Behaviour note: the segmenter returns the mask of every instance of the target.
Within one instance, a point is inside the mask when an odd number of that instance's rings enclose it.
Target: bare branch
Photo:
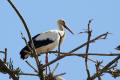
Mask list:
[[[120,59],[120,56],[117,57],[106,65],[104,68],[100,70],[99,74],[101,74],[107,71],[108,68],[113,64]],[[94,75],[89,78],[92,80],[94,79],[98,76],[96,72]]]
[[[110,33],[107,32],[105,33],[100,35],[93,39],[88,42],[91,43],[95,42],[95,41],[100,39],[104,36],[108,35]],[[69,52],[70,53],[72,53],[83,47],[89,43],[87,42],[83,44],[74,49]]]
[[[102,61],[97,61],[96,65],[95,63],[96,71],[96,72],[98,76],[97,75],[98,79],[99,80],[101,80],[101,74],[99,74],[100,69],[100,65],[104,62]]]
[[[38,74],[34,74],[26,73],[19,73],[16,75],[21,75],[32,76],[40,76]]]
[[[119,56],[120,54],[120,53],[88,53],[88,55],[93,56]],[[86,53],[73,53],[68,55],[66,56],[86,56]],[[49,53],[54,53],[52,54],[57,53],[58,53],[58,51],[49,51]],[[60,52],[60,54],[64,54],[62,55],[69,54],[66,52]],[[42,53],[40,54],[44,54],[46,53]]]
[[[21,15],[20,13],[14,5],[10,0],[7,1],[11,4],[12,7],[15,11],[21,20],[25,28],[29,38],[29,40],[31,44],[30,43],[31,47],[32,51],[33,49],[33,54],[38,68],[40,76],[41,76],[40,79],[43,80],[43,69],[39,66],[41,66],[41,64],[39,60],[34,46],[32,38],[26,23],[24,19]]]
[[[59,64],[58,62],[52,72],[53,75],[54,73],[57,68]]]
[[[18,76],[17,78],[16,76],[5,64],[0,58],[0,68],[1,66],[3,70],[4,69],[10,76],[13,80],[19,80]]]
[[[90,77],[90,73],[88,67],[88,62],[87,64],[88,59],[87,61],[88,57],[89,45],[91,34],[92,31],[90,29],[90,24],[92,20],[89,20],[88,27],[88,38],[86,50],[85,63],[86,69],[88,76],[88,80]]]
[[[38,73],[38,71],[27,61],[25,61],[34,71]]]
[[[4,51],[0,51],[0,53],[6,53]]]
[[[74,52],[83,47],[87,45],[88,42],[85,43],[72,50],[66,54],[56,58],[57,59],[55,59],[51,61],[47,64],[43,65],[43,67],[50,65],[61,59],[62,59],[67,56],[72,54]],[[105,33],[100,35],[89,41],[89,43],[91,43],[95,42],[95,41],[100,39],[100,38],[109,34],[108,32]]]
[[[61,76],[66,74],[67,73],[63,73],[53,76],[56,77]]]
[[[4,61],[6,64],[7,56],[7,48],[5,48],[5,54]]]
[[[29,49],[31,52],[32,52],[30,47],[27,42],[27,41],[22,32],[21,31],[21,36],[24,41],[25,41],[26,45]]]

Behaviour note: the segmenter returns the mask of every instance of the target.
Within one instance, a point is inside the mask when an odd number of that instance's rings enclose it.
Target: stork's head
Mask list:
[[[65,28],[73,34],[74,34],[67,25],[66,25],[64,20],[61,19],[57,21],[57,23],[59,27],[59,29],[63,31],[64,29]]]

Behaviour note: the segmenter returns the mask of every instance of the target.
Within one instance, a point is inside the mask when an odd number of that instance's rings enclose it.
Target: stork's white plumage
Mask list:
[[[61,19],[57,21],[58,26],[60,30],[50,30],[46,32],[44,32],[33,37],[32,40],[33,38],[33,43],[34,43],[37,54],[39,55],[40,53],[49,51],[53,49],[57,46],[59,45],[60,37],[61,39],[60,45],[62,43],[65,37],[65,28],[68,29],[73,35],[73,33],[66,25],[63,19],[62,21]],[[26,52],[30,52],[29,48],[26,46],[21,50],[20,54],[22,59],[25,59],[30,55]],[[30,45],[30,43],[28,42],[29,47]]]

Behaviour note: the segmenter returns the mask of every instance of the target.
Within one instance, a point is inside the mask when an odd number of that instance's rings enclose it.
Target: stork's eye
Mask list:
[[[61,21],[60,24],[63,25],[66,23],[63,21]]]
[[[59,19],[57,23],[61,25],[65,25],[65,24],[64,20],[60,19],[60,21]]]

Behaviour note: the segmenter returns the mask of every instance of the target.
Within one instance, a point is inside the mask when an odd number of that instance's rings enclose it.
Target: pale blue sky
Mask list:
[[[91,25],[93,31],[92,38],[103,33],[108,32],[112,33],[108,38],[107,40],[102,40],[96,41],[96,43],[91,44],[90,52],[96,52],[100,53],[101,52],[103,53],[120,52],[113,49],[116,47],[119,43],[120,45],[120,21],[120,10],[119,12],[120,4],[120,0],[12,0],[12,1],[18,9],[24,18],[28,25],[32,36],[45,31],[53,29],[58,29],[57,26],[56,21],[61,18],[65,20],[67,25],[71,28],[75,35],[71,35],[67,30],[67,35],[65,40],[61,47],[63,52],[64,51],[69,51],[74,48],[75,48],[83,43],[87,40],[87,35],[85,34],[77,34],[80,32],[85,30],[83,29],[87,29],[87,24],[89,19],[94,19],[94,20]],[[20,58],[19,53],[20,51],[25,45],[24,41],[21,38],[20,32],[24,32],[22,33],[27,37],[25,30],[23,25],[18,17],[15,12],[7,1],[8,0],[0,0],[0,50],[4,50],[4,48],[8,48],[8,58],[12,58],[16,67],[20,67],[21,68],[23,72],[33,72],[32,69],[27,66],[25,62],[21,59]],[[83,58],[75,57],[67,57],[58,62],[60,63],[60,64],[55,74],[66,72],[67,74],[63,76],[61,76],[67,80],[86,80],[87,75],[86,74],[84,60]],[[89,57],[95,60],[103,60],[103,65],[115,58],[113,57],[103,57],[91,56]],[[112,78],[110,74],[105,74],[102,78],[102,80],[120,80],[120,78],[116,78],[116,79]],[[20,80],[40,80],[36,77],[34,77],[26,76],[27,77],[22,76]],[[95,73],[94,63],[90,62],[88,62],[91,73],[91,74]],[[0,73],[0,80],[9,80],[8,75],[4,75]],[[35,61],[33,59],[29,58],[28,60],[34,65],[35,65]],[[85,52],[85,48],[83,48],[76,52]],[[43,64],[44,62],[44,57],[43,55],[40,59],[42,58]],[[50,60],[52,60],[54,56],[50,56]],[[56,63],[51,66],[52,68],[54,67]],[[0,53],[0,58],[3,57]]]

